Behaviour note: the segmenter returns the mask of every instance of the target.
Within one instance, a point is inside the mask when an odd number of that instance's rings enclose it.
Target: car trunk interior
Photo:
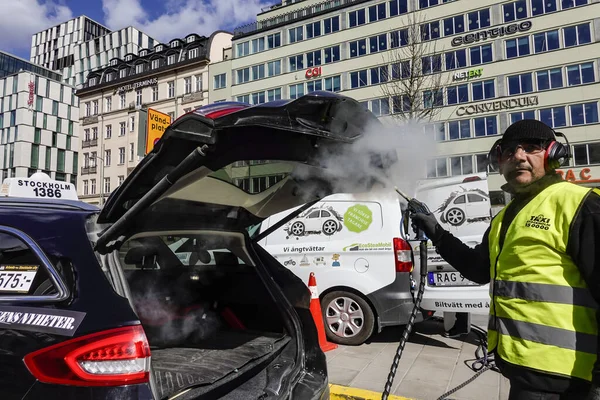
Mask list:
[[[122,268],[129,287],[131,301],[144,327],[152,351],[152,371],[155,388],[160,398],[167,398],[193,387],[193,396],[212,395],[215,388],[222,390],[230,383],[237,393],[243,391],[239,398],[257,398],[264,390],[265,368],[284,351],[289,351],[294,342],[285,330],[282,314],[259,275],[245,247],[243,235],[239,233],[208,231],[154,232],[135,235],[120,247],[119,254]]]

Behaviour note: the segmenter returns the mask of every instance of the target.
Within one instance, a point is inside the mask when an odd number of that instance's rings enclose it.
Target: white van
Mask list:
[[[282,264],[307,284],[311,272],[315,272],[328,339],[334,342],[347,345],[361,344],[375,332],[387,326],[407,324],[413,307],[419,275],[418,242],[408,242],[404,224],[406,215],[402,209],[405,203],[395,192],[375,192],[361,195],[339,194],[328,196],[261,240],[259,244]],[[469,235],[461,239],[468,241],[479,241],[486,228],[484,220],[489,224],[490,209],[486,175],[482,174],[427,181],[418,186],[415,197],[427,203],[444,226],[450,225],[452,232]],[[475,293],[473,298],[479,301],[480,293],[487,292],[486,288],[478,286],[458,286],[469,282],[460,279],[460,274],[440,259],[431,246],[429,261],[428,283],[422,305],[426,318],[436,311],[459,311],[455,298],[464,303]],[[264,232],[291,212],[287,210],[263,221],[259,232]],[[473,232],[465,228],[473,226],[473,220],[482,221]],[[488,207],[475,204],[475,196],[479,196]],[[462,205],[463,187],[466,201]],[[423,320],[423,314],[419,314],[417,322]],[[439,207],[443,203],[451,206]],[[411,229],[410,238],[414,237]]]

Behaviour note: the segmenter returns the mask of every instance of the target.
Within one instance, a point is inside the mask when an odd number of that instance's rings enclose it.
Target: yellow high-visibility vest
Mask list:
[[[596,360],[598,331],[596,313],[598,306],[573,260],[567,253],[567,246],[571,224],[579,208],[591,189],[567,182],[560,182],[546,188],[520,210],[508,228],[501,249],[499,239],[506,207],[492,220],[489,237],[490,263],[491,268],[490,295],[492,299],[488,332],[488,350],[495,350],[504,361],[543,372],[579,378],[591,381],[593,366]]]

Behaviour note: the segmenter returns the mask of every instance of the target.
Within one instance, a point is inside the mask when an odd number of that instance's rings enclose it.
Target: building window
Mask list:
[[[368,85],[367,76],[368,71],[366,70],[360,70],[362,71],[358,71],[352,72],[350,74],[350,79],[351,87],[352,89],[361,87],[366,86]]]
[[[425,134],[437,141],[444,141],[445,139],[445,124],[443,123],[432,123],[424,126],[424,130]],[[396,108],[394,106],[394,112],[396,112]],[[410,109],[410,106],[407,108]]]
[[[130,132],[133,132],[135,129],[135,117],[133,116],[132,115],[129,119]]]
[[[370,53],[373,53],[387,50],[388,46],[387,45],[387,34],[381,34],[383,35],[374,36],[369,38],[370,46]]]
[[[151,68],[154,69],[158,69],[160,66],[160,59],[155,59],[151,61]]]
[[[238,43],[236,47],[237,53],[237,57],[241,57],[246,56],[250,54],[250,42],[248,41],[242,43]]]
[[[174,55],[169,55],[167,58],[167,65],[171,65],[175,63],[176,62],[176,58],[177,56],[173,54]]]
[[[467,15],[469,26],[469,30],[478,30],[485,27],[489,27],[491,25],[490,14],[490,8],[480,10],[471,12]]]
[[[506,4],[503,5],[504,23],[509,22],[521,19],[527,18],[527,4],[526,0],[520,0],[515,2]]]
[[[554,68],[554,69],[539,71],[536,72],[537,84],[537,90],[539,91],[558,88],[563,87],[563,81],[562,72],[561,68]],[[569,70],[567,66],[567,75]]]
[[[124,109],[126,106],[126,97],[125,93],[121,93],[120,96],[120,109]]]
[[[475,137],[494,135],[498,134],[497,129],[497,121],[496,116],[488,116],[486,117],[474,118],[474,129]]]
[[[152,90],[152,101],[154,102],[158,101],[158,88],[157,86],[153,86],[151,90]]]
[[[136,89],[136,106],[141,106],[142,104],[142,89]]]
[[[123,175],[119,175],[118,178],[118,185],[120,186],[124,181],[125,177]]]
[[[492,44],[487,44],[487,45],[471,47],[469,50],[471,65],[473,66],[493,62]]]
[[[129,145],[129,161],[132,162],[134,161],[134,145],[135,144],[131,143]]]
[[[594,62],[591,62],[581,64],[568,66],[566,67],[567,74],[567,78],[568,86],[574,86],[589,83],[595,82]]]
[[[420,9],[424,9],[432,6],[437,5],[440,3],[440,0],[419,0],[419,7]]]
[[[451,86],[447,88],[447,105],[464,103],[469,101],[469,93],[468,84],[462,84],[464,85]]]
[[[312,80],[308,82],[307,83],[307,93],[310,93],[315,91],[319,91],[323,89],[322,80]]]
[[[394,31],[390,33],[390,48],[395,48],[404,46],[408,45],[409,41],[408,29],[402,29],[398,31]]]
[[[144,64],[142,63],[138,63],[140,64],[136,64],[135,68],[135,72],[138,74],[143,73],[144,71]]]
[[[267,63],[267,69],[268,75],[269,77],[281,74],[281,60],[278,60]]]
[[[534,119],[536,118],[534,110],[528,110],[530,111],[519,112],[510,114],[510,123],[512,124],[518,121],[525,119]]]
[[[465,31],[464,20],[464,15],[459,15],[444,19],[444,36],[448,36],[464,32]]]
[[[106,125],[106,129],[105,136],[106,139],[110,139],[112,136],[112,125]]]
[[[446,70],[450,70],[467,67],[467,61],[466,52],[465,48],[460,50],[453,51],[451,52],[445,53],[445,64]]]
[[[89,141],[90,139],[90,129],[84,129],[84,141]]]
[[[319,22],[310,23],[305,26],[306,28],[306,35],[307,39],[320,36],[321,34],[321,21],[317,21]]]
[[[575,166],[579,166],[596,164],[600,164],[600,143],[591,143],[587,144],[575,145],[573,147],[574,158],[574,162]]]
[[[366,16],[365,9],[359,9],[361,10],[352,11],[348,13],[349,17],[349,27],[352,27],[362,25],[366,23]]]
[[[338,76],[330,77],[324,79],[324,88],[326,91],[337,92],[341,91],[341,78],[338,74]],[[388,109],[388,113],[389,115],[389,111]]]
[[[91,115],[91,103],[89,102],[87,102],[84,104],[85,108],[85,115],[86,117]]]
[[[252,103],[250,104],[255,104],[253,105],[265,103],[265,92],[263,91],[255,93],[254,93],[251,95],[252,99]]]
[[[307,68],[316,66],[321,65],[321,50],[317,50],[317,51],[310,52],[306,54],[307,62]]]
[[[254,80],[261,79],[265,77],[265,68],[264,64],[259,64],[261,65],[256,65],[251,68],[252,70],[252,80]]]
[[[464,120],[454,121],[449,122],[448,125],[449,136],[449,140],[454,140],[467,138],[471,138],[470,126],[470,122],[469,118]]]
[[[96,193],[96,179],[91,179],[90,182],[90,194],[93,195]]]
[[[58,102],[53,100],[52,107],[52,114],[53,116],[57,116],[58,114]],[[94,115],[96,115],[98,110],[97,109],[98,102],[96,101],[94,101],[95,106],[95,110]]]
[[[443,177],[448,176],[447,163],[447,158],[438,158],[440,159],[428,160],[427,165],[427,177],[430,178]]]
[[[439,38],[440,36],[440,32],[439,21],[435,21],[421,25],[420,30],[421,28],[421,37],[423,41],[433,40]]]
[[[473,173],[473,158],[471,154],[466,156],[450,157],[451,173],[452,176],[456,176],[460,175],[471,174]],[[461,197],[464,199],[465,195],[459,196],[455,202],[461,202]]]
[[[295,99],[303,96],[304,94],[304,84],[296,84],[298,85],[293,85],[289,86],[290,98],[291,99]]]
[[[106,98],[105,107],[105,112],[110,112],[112,108],[112,97],[108,97]]]
[[[389,98],[385,98],[375,99],[370,101],[370,105],[371,111],[375,116],[389,115],[390,111]]]
[[[214,76],[214,84],[213,82],[214,89],[226,88],[226,74],[224,73],[222,74],[221,74]]]
[[[495,84],[494,79],[490,79],[492,80],[488,80],[480,82],[476,82],[472,84],[473,101],[485,100],[495,98]]]
[[[95,77],[91,78],[89,80],[89,86],[93,86],[97,84],[96,83],[97,78]]]
[[[566,9],[574,7],[588,4],[588,0],[561,0],[562,4],[562,9]]]
[[[104,165],[106,166],[110,166],[111,164],[111,150],[109,149],[110,150],[105,150],[104,159]]]
[[[119,77],[121,78],[123,78],[127,77],[127,70],[128,69],[124,68],[119,71]]]
[[[369,22],[375,22],[379,20],[384,19],[387,17],[386,12],[386,5],[385,3],[382,3],[374,5],[368,7],[369,18]],[[325,33],[330,33],[326,31]]]
[[[175,96],[175,82],[173,81],[169,81],[171,82],[167,82],[168,88],[168,98],[174,98]]]
[[[556,107],[543,109],[539,110],[539,119],[547,125],[553,128],[563,127],[566,126],[566,111],[564,106],[559,106],[561,107]]]
[[[110,177],[106,177],[105,179],[104,177],[104,193],[110,193]]]
[[[407,13],[408,11],[408,0],[393,0],[389,1],[390,12],[390,16],[394,16]]]
[[[290,57],[289,58],[289,71],[292,72],[298,70],[300,70],[304,68],[304,62],[303,64],[304,55],[298,55]],[[244,70],[239,70],[238,73],[238,84],[239,82],[239,73]]]
[[[288,32],[289,43],[295,43],[295,42],[303,40],[303,26],[299,26],[301,27],[297,27],[289,29]]]
[[[389,73],[388,72],[388,66],[382,66],[378,67],[372,68],[370,70],[371,83],[372,85],[387,82],[388,80]]]
[[[119,136],[125,136],[126,132],[126,123],[124,122],[120,122],[120,129]]]
[[[192,77],[188,77],[184,78],[184,94],[191,94],[192,92]]]
[[[119,150],[119,165],[121,165],[125,163],[125,147],[120,147]]]
[[[198,57],[198,48],[192,48],[194,49],[190,49],[187,54],[188,59],[192,59]]]
[[[439,54],[430,56],[422,57],[422,74],[430,74],[442,71],[442,64],[441,55]]]
[[[203,82],[202,75],[196,75],[195,79],[196,83],[196,92],[202,92],[203,90]]]
[[[557,11],[557,0],[531,0],[532,10],[532,16],[542,15],[543,14],[552,12]]]
[[[252,40],[252,52],[254,53],[261,52],[265,50],[265,41],[264,36],[263,38],[259,38],[255,39]]]
[[[240,102],[250,104],[250,95],[248,94],[244,95],[237,96],[237,101]]]
[[[597,123],[599,122],[598,113],[598,102],[587,102],[589,103],[570,105],[571,126],[572,125],[574,126],[579,125]]]
[[[549,51],[554,50],[559,48],[559,34],[557,29],[552,31],[544,32],[533,35],[534,43],[534,53],[540,53]]]
[[[514,95],[533,92],[533,81],[531,73],[526,73],[522,74],[507,77],[508,83],[508,95]]]
[[[98,129],[99,128],[95,127],[93,128],[92,129],[92,140],[97,140],[98,138]]]
[[[272,89],[267,91],[267,97],[269,102],[282,99],[281,98],[281,88],[275,88],[277,89]]]
[[[391,65],[392,73],[392,79],[404,79],[410,77],[411,73],[411,66],[410,61],[401,61],[403,62],[393,64]]]
[[[507,59],[525,56],[530,54],[530,49],[529,36],[522,37],[508,40],[505,41],[506,47],[506,55]]]
[[[281,35],[280,33],[276,33],[267,36],[267,41],[268,49],[276,48],[281,46]]]
[[[335,62],[340,60],[340,47],[339,45],[337,46],[330,47],[324,49],[324,62],[325,64]]]
[[[339,16],[335,16],[333,17],[324,19],[323,21],[324,33],[328,34],[339,31],[340,29],[340,21]],[[385,4],[381,4],[377,7],[381,8],[378,15],[382,15],[381,10],[383,10],[383,18],[385,18]]]
[[[564,46],[569,47],[576,46],[582,44],[590,43],[591,39],[590,24],[588,23],[564,28]]]
[[[83,183],[83,195],[88,195],[89,193],[89,182],[88,180],[84,180]]]
[[[350,43],[350,58],[361,56],[367,54],[366,39],[363,39],[351,42]]]
[[[439,89],[437,90],[425,90],[423,93],[423,102],[424,108],[430,108],[439,107],[443,106],[443,90]]]

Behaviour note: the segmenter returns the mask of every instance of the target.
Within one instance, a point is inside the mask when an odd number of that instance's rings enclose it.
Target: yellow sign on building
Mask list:
[[[146,147],[145,153],[148,154],[154,147],[156,143],[162,136],[168,127],[171,123],[171,117],[168,115],[152,109],[148,108],[147,117]]]

